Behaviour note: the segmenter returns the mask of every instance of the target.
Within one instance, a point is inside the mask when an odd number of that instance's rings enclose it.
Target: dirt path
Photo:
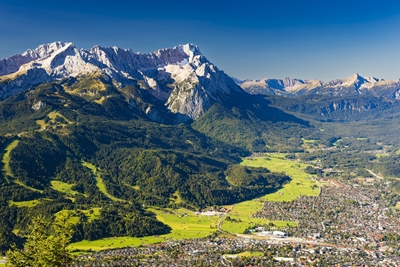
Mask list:
[[[375,177],[382,180],[385,179],[381,176],[380,176],[377,174],[368,169],[364,169],[367,171]]]

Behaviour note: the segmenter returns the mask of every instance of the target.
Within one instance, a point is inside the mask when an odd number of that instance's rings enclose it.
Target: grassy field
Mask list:
[[[183,203],[182,202],[182,200],[178,191],[176,191],[173,195],[172,199],[171,197],[170,199],[170,203],[179,204]]]
[[[19,140],[15,140],[12,142],[6,147],[4,155],[2,160],[3,166],[3,171],[5,174],[5,176],[13,177],[13,174],[10,167],[10,154],[13,149],[18,146]]]
[[[94,100],[95,103],[100,104],[100,105],[104,102],[105,98],[103,95],[100,99],[96,100]]]
[[[382,154],[377,154],[375,155],[377,159],[385,157],[389,157],[390,155],[387,153],[380,153]]]
[[[299,163],[285,159],[285,154],[270,154],[266,157],[250,158],[246,158],[241,164],[246,166],[259,167],[263,167],[268,169],[273,172],[282,172],[291,177],[292,179],[288,184],[284,185],[284,188],[272,194],[266,195],[263,199],[270,201],[291,201],[297,198],[302,195],[311,196],[317,196],[319,192],[318,186],[315,180],[313,180],[312,176],[303,170],[309,165],[305,164]]]
[[[46,120],[37,120],[36,122],[40,127],[42,130],[46,129],[47,125],[45,121]]]
[[[260,252],[256,251],[255,252],[245,251],[247,252],[243,252],[238,254],[226,254],[223,256],[230,257],[260,257],[264,256],[264,252]]]
[[[9,206],[16,205],[14,206],[21,207],[33,207],[41,203],[41,201],[39,200],[22,201],[15,202],[11,200],[7,203],[9,203]]]
[[[242,165],[256,167],[263,167],[268,169],[273,172],[283,172],[292,178],[290,182],[284,185],[284,187],[278,191],[260,198],[236,204],[229,215],[232,220],[231,221],[225,220],[222,225],[223,230],[233,233],[242,233],[247,228],[256,224],[266,224],[273,223],[276,227],[296,226],[297,222],[281,221],[272,221],[265,219],[251,218],[252,214],[262,209],[264,201],[292,201],[302,195],[313,196],[317,196],[319,192],[319,188],[317,184],[304,170],[307,165],[285,159],[284,154],[270,154],[263,157],[249,158],[243,159]]]
[[[75,211],[71,210],[61,210],[55,214],[55,217],[64,216],[71,216],[68,221],[73,224],[77,224],[79,221],[79,217]]]
[[[29,186],[24,184],[20,181],[16,180],[13,181],[13,182],[30,190],[39,192],[43,192],[43,190],[40,190]]]
[[[135,246],[158,243],[167,241],[169,239],[174,239],[178,240],[180,239],[201,238],[213,233],[218,229],[216,227],[220,219],[220,216],[209,216],[197,215],[192,211],[185,209],[172,210],[168,209],[160,210],[150,209],[157,214],[157,219],[169,225],[172,229],[171,233],[165,235],[155,236],[148,236],[140,238],[130,237],[117,237],[109,238],[93,241],[83,241],[71,244],[68,249],[90,250],[88,249],[97,250],[111,248]]]
[[[91,208],[93,209],[85,210],[79,210],[85,214],[89,221],[95,219],[96,219],[100,216],[101,208]]]
[[[263,225],[267,225],[272,222],[276,227],[286,227],[289,225],[292,227],[297,226],[297,222],[283,221],[276,221],[264,219],[257,218],[253,218],[252,215],[257,211],[261,210],[264,202],[262,199],[256,199],[254,200],[246,201],[235,205],[232,211],[228,215],[231,219],[230,221],[225,219],[222,225],[222,229],[228,232],[233,233],[242,234],[248,227],[252,227],[256,224]]]
[[[113,196],[107,192],[106,186],[103,181],[101,177],[101,171],[93,165],[87,162],[83,161],[82,160],[82,165],[85,167],[89,168],[92,172],[96,180],[96,185],[100,191],[101,192],[109,198],[114,201],[117,201],[126,202],[125,200],[117,198]]]
[[[51,188],[55,190],[70,196],[73,196],[77,194],[81,194],[79,192],[72,190],[72,188],[74,185],[75,184],[70,184],[55,180],[54,180],[52,181],[51,182]]]
[[[55,214],[55,216],[71,216],[70,221],[73,225],[74,224],[78,223],[79,219],[79,215],[77,211],[73,210],[62,210]],[[100,216],[100,214],[101,208],[93,208],[89,210],[78,210],[83,213],[84,213],[88,220],[89,221],[96,219]]]
[[[278,228],[286,227],[288,226],[293,227],[297,226],[297,222],[285,221],[276,221],[265,219],[256,218],[252,218],[251,215],[246,216],[246,215],[241,214],[241,210],[235,208],[234,212],[229,215],[232,221],[223,220],[222,229],[230,233],[240,234],[244,233],[245,230],[250,227],[254,227],[256,224],[261,225],[267,225],[271,223]],[[259,208],[251,213],[253,213],[261,209],[261,207],[257,207]],[[252,208],[251,205],[247,207]],[[242,206],[242,210],[245,206]]]
[[[46,124],[46,120],[37,120],[36,123],[40,126],[42,130],[44,130],[49,127],[56,128],[54,127],[60,126],[63,128],[67,125],[56,121],[57,117],[59,117],[63,119],[67,124],[71,124],[73,123],[66,118],[60,113],[56,111],[52,111],[46,116],[50,119],[49,120]]]

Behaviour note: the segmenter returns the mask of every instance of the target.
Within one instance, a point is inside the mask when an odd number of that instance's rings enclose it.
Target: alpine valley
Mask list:
[[[157,217],[153,210],[162,208],[196,210],[243,202],[275,192],[293,179],[281,171],[275,172],[262,168],[239,165],[244,158],[256,153],[283,153],[288,158],[306,162],[321,161],[309,172],[321,174],[322,167],[340,167],[341,172],[365,172],[365,168],[393,177],[400,174],[400,170],[396,163],[399,158],[400,138],[397,133],[400,129],[400,82],[360,76],[355,74],[348,78],[325,82],[317,80],[284,79],[240,80],[231,78],[202,55],[198,47],[191,44],[181,45],[147,54],[137,53],[129,49],[95,46],[88,50],[76,48],[72,43],[55,42],[0,60],[0,179],[0,218],[9,218],[0,222],[0,251],[6,251],[12,242],[21,242],[16,233],[24,233],[32,217],[41,214],[50,218],[63,212],[73,213],[75,228],[73,241],[90,240],[118,236],[139,237],[169,233],[172,227]],[[365,151],[384,151],[386,157],[380,157]]]

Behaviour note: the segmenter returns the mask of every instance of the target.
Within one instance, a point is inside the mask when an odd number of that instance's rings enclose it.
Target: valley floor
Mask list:
[[[397,208],[391,207],[390,201],[383,196],[391,194],[390,183],[377,177],[366,180],[354,179],[350,180],[345,177],[323,178],[308,174],[304,170],[308,165],[286,159],[284,154],[267,154],[259,157],[247,158],[242,164],[254,166],[262,166],[274,171],[279,170],[289,175],[293,179],[280,190],[264,197],[226,207],[227,211],[223,216],[207,216],[195,214],[185,210],[175,211],[155,210],[159,219],[172,227],[172,233],[165,237],[145,237],[141,239],[125,238],[111,239],[89,243],[75,243],[70,246],[75,249],[105,249],[117,246],[138,246],[119,250],[112,250],[79,257],[74,267],[89,262],[105,262],[116,259],[141,266],[243,266],[249,265],[268,266],[279,264],[279,266],[298,266],[306,264],[330,265],[339,263],[344,266],[356,264],[394,266],[400,261],[399,239],[400,225]],[[101,242],[109,243],[108,247],[100,246]]]

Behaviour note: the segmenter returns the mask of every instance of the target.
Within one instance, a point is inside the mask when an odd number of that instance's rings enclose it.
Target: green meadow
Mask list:
[[[75,184],[70,184],[55,180],[54,180],[52,181],[51,182],[51,188],[55,190],[70,196],[74,196],[75,195],[80,193],[71,189],[74,185]]]
[[[12,142],[6,147],[4,155],[2,160],[3,166],[3,170],[5,174],[5,176],[13,177],[13,174],[10,167],[10,154],[13,149],[18,146],[19,140],[15,140]]]
[[[45,130],[46,128],[51,127],[55,128],[57,124],[59,126],[60,126],[64,128],[66,125],[67,124],[57,122],[56,120],[58,116],[59,117],[62,118],[68,124],[72,124],[72,122],[68,120],[68,119],[58,112],[56,111],[52,111],[47,115],[48,119],[48,120],[47,124],[45,119],[41,120],[37,120],[36,123],[40,126],[41,130]]]
[[[135,237],[114,237],[91,241],[83,241],[71,244],[69,247],[70,250],[100,250],[110,248],[137,246],[164,242],[170,239],[178,240],[182,239],[201,238],[211,234],[217,230],[217,225],[220,219],[220,216],[211,216],[199,215],[192,211],[182,208],[177,210],[167,209],[148,209],[157,214],[157,219],[169,225],[172,229],[170,233],[168,234],[157,236]]]
[[[229,233],[242,234],[247,228],[252,227],[256,224],[263,225],[267,225],[271,223],[278,228],[282,227],[286,227],[289,225],[292,227],[297,226],[297,222],[283,221],[275,221],[266,219],[254,218],[252,216],[254,213],[262,209],[264,201],[260,198],[259,199],[242,202],[238,204],[234,205],[233,209],[229,214],[230,220],[225,219],[223,222],[222,227],[223,230],[229,232]]]
[[[241,164],[245,166],[258,167],[266,168],[273,172],[282,172],[291,177],[291,181],[283,186],[283,188],[274,193],[266,195],[260,198],[235,204],[229,215],[232,220],[223,220],[222,229],[228,232],[235,233],[243,233],[246,228],[253,226],[256,224],[272,224],[277,227],[297,226],[297,222],[281,221],[272,221],[265,219],[253,218],[252,215],[262,209],[264,201],[292,201],[302,195],[313,196],[317,196],[319,192],[319,188],[317,184],[309,174],[303,171],[308,165],[295,162],[286,159],[284,154],[270,154],[260,157],[245,158]]]
[[[300,195],[311,196],[317,196],[319,192],[318,185],[311,175],[305,172],[304,169],[309,165],[300,163],[285,159],[285,154],[270,154],[264,157],[250,158],[245,158],[241,164],[247,166],[266,168],[273,172],[282,172],[289,176],[292,180],[288,183],[284,185],[284,187],[275,193],[264,196],[263,199],[269,201],[291,201],[297,199]]]
[[[70,223],[75,224],[77,224],[79,220],[79,216],[78,212],[74,210],[62,210],[55,214],[56,218],[58,216],[66,216],[64,217],[70,216]],[[87,218],[89,222],[90,221],[99,218],[100,214],[101,208],[91,208],[93,209],[85,210],[79,210],[77,211],[82,212]]]
[[[174,193],[172,198],[170,198],[170,202],[176,204],[181,204],[183,202],[178,191],[174,192]]]
[[[385,157],[389,157],[390,155],[387,153],[380,153],[382,154],[377,154],[375,155],[377,159]]]
[[[9,203],[9,206],[13,206],[13,205],[17,207],[33,207],[41,203],[41,201],[39,200],[22,201],[16,201],[18,202],[10,200],[8,203]]]

